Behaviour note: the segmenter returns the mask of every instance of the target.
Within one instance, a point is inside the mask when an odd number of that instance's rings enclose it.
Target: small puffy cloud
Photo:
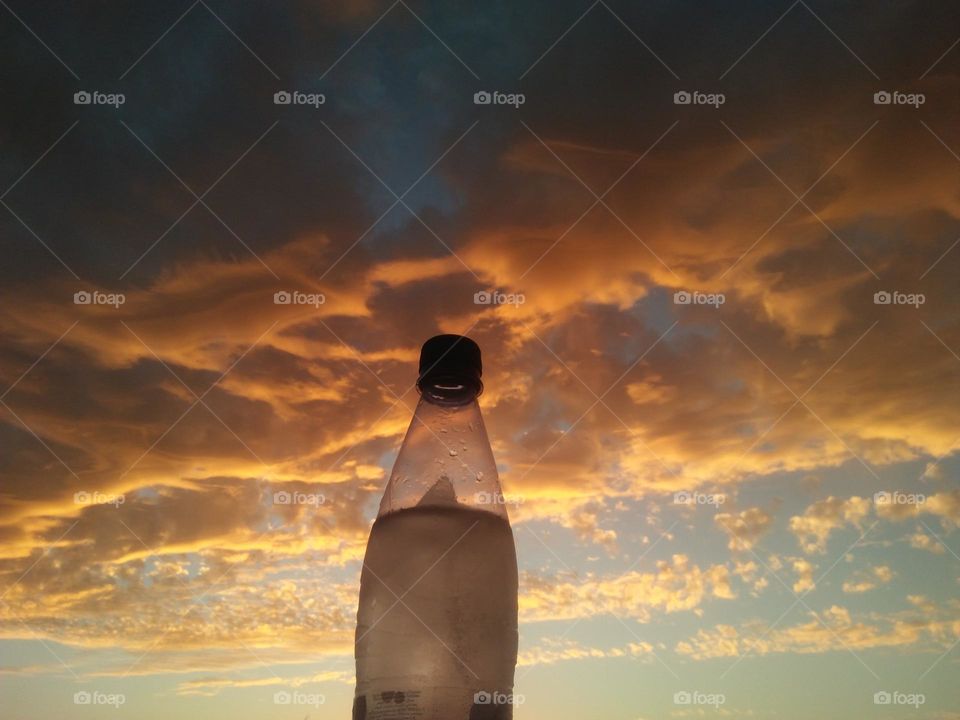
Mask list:
[[[830,496],[809,506],[802,515],[791,517],[789,524],[790,529],[796,537],[803,551],[809,554],[825,552],[829,537],[832,532],[849,524],[859,527],[861,520],[870,512],[871,499],[855,496],[846,499]]]
[[[859,594],[872,590],[881,585],[889,583],[895,575],[890,566],[873,566],[873,568],[855,573],[851,578],[843,583],[842,587],[843,593],[854,594]]]
[[[756,596],[769,585],[769,581],[767,577],[761,573],[761,567],[755,562],[751,560],[746,562],[735,562],[733,572],[745,583],[751,585],[751,594]]]
[[[811,563],[804,559],[799,558],[792,561],[792,568],[797,577],[793,585],[793,591],[798,594],[808,592],[814,589],[816,586],[813,576],[815,568]]]
[[[938,516],[953,525],[960,525],[960,489],[940,493],[930,496],[922,506],[922,511]]]
[[[921,526],[917,526],[915,532],[908,537],[910,546],[916,549],[924,550],[936,554],[945,554],[944,546],[932,536]]]
[[[716,515],[715,522],[729,537],[728,547],[734,551],[742,551],[751,550],[762,535],[768,531],[772,523],[772,516],[764,510],[758,507],[753,507],[736,514],[722,513]]]

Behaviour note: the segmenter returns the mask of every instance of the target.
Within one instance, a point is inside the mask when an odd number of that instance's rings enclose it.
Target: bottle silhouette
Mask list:
[[[480,348],[467,337],[441,334],[425,342],[421,352],[418,385],[421,397],[389,479],[369,539],[362,571],[355,645],[357,683],[352,720],[509,720],[512,716],[512,692],[517,653],[517,568],[515,548],[494,460],[476,398],[482,390]]]

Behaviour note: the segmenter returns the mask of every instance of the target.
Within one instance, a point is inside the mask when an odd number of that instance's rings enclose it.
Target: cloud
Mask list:
[[[691,563],[687,556],[678,553],[669,560],[659,561],[655,572],[640,572],[632,570],[624,574],[604,577],[591,575],[582,578],[548,577],[526,573],[521,578],[521,589],[519,603],[521,622],[538,622],[596,616],[611,613],[619,617],[628,617],[643,622],[650,622],[656,613],[672,613],[695,610],[712,597],[729,600],[735,597],[730,587],[728,569],[722,565],[701,567]]]
[[[960,181],[949,153],[920,123],[888,115],[876,126],[870,75],[829,82],[799,72],[790,44],[769,43],[737,71],[755,92],[719,124],[679,122],[668,74],[656,69],[638,94],[632,75],[607,72],[609,59],[639,50],[629,32],[601,38],[605,52],[564,56],[566,40],[535,69],[524,125],[477,111],[463,92],[466,69],[399,7],[341,63],[336,59],[383,11],[361,0],[270,13],[246,7],[225,20],[286,78],[293,68],[331,69],[324,124],[291,111],[252,148],[251,143],[277,120],[272,76],[210,18],[216,36],[172,32],[133,73],[124,121],[193,188],[214,191],[184,216],[194,199],[121,124],[92,116],[44,154],[75,118],[68,81],[20,57],[44,51],[27,35],[0,49],[20,71],[5,89],[14,112],[2,120],[8,188],[0,228],[5,250],[0,297],[0,447],[0,580],[10,589],[0,631],[9,640],[35,636],[89,650],[144,650],[161,637],[138,671],[210,671],[185,691],[216,692],[249,656],[237,643],[291,663],[311,654],[349,657],[359,563],[377,497],[415,405],[418,344],[434,332],[470,332],[485,349],[485,414],[506,490],[526,499],[510,513],[516,527],[536,522],[569,530],[569,540],[628,555],[638,506],[647,518],[674,491],[708,487],[731,497],[794,473],[822,477],[827,496],[789,518],[789,528],[806,555],[824,554],[835,531],[865,524],[869,500],[841,497],[831,469],[854,478],[913,462],[939,483],[960,435],[957,361],[943,345],[960,348],[955,289]],[[734,576],[756,595],[770,584],[758,563],[709,564],[684,547],[653,570],[590,574],[526,575],[521,610],[529,623],[614,612],[646,623],[661,614],[697,612],[736,596]],[[511,11],[492,6],[456,18],[439,10],[428,22],[482,75],[532,62],[557,36],[548,23],[516,23]],[[775,531],[774,510],[751,507],[706,521],[740,555]],[[944,490],[917,507],[875,509],[888,521],[934,517],[950,530],[960,521],[960,491]],[[55,46],[71,64],[82,55],[90,17],[70,8]],[[845,637],[906,638],[911,628],[863,628],[837,611],[830,620]],[[922,311],[874,304],[874,291],[899,289],[926,293]],[[957,97],[956,75],[946,62],[920,84],[932,96]],[[880,27],[915,27],[913,7],[894,3],[871,16]],[[828,642],[814,626],[770,641],[797,652]],[[277,488],[325,495],[323,507],[271,505]],[[477,306],[473,293],[494,288],[524,293],[523,305]],[[725,294],[721,309],[672,303],[677,290]],[[74,305],[73,294],[81,289],[125,294],[121,306]],[[717,35],[748,48],[754,29],[720,17]],[[785,557],[797,593],[812,588],[812,562]],[[148,21],[123,32],[128,47],[148,48],[158,35]],[[689,31],[680,6],[660,24],[667,45]],[[77,491],[124,495],[121,507],[77,504]],[[324,295],[316,305],[274,303],[280,290]],[[730,625],[710,642],[743,651],[742,630]],[[541,650],[542,663],[592,650],[560,647]],[[918,529],[910,545],[942,555],[944,548]],[[777,36],[806,41],[803,26],[784,22]],[[399,206],[377,178],[399,193],[430,168]],[[482,33],[527,27],[517,43]],[[853,574],[850,592],[884,578]],[[798,193],[820,180],[799,206],[778,178]],[[928,127],[949,134],[949,123],[931,114]],[[125,24],[105,9],[97,25]]]
[[[222,690],[232,688],[267,687],[299,688],[309,684],[334,682],[346,684],[351,686],[355,684],[355,678],[353,673],[341,671],[322,671],[315,674],[279,677],[279,676],[259,678],[239,678],[210,676],[179,683],[176,689],[177,695],[194,695],[210,697],[218,695]]]
[[[834,605],[816,615],[810,613],[810,620],[790,626],[767,628],[763,622],[750,623],[738,628],[728,624],[720,624],[709,630],[701,629],[693,636],[678,643],[674,649],[677,653],[699,660],[726,657],[738,657],[748,654],[761,656],[786,653],[815,654],[838,651],[859,651],[877,648],[901,648],[924,652],[949,647],[951,634],[957,624],[956,620],[925,617],[914,614],[907,616],[895,616],[869,621],[854,619],[845,607]]]
[[[732,551],[744,551],[751,550],[759,539],[763,535],[770,529],[773,519],[769,513],[758,507],[751,507],[737,514],[719,513],[715,516],[715,522],[730,538],[728,546]]]
[[[944,546],[932,536],[921,526],[917,526],[915,532],[909,536],[909,543],[912,548],[925,550],[934,554],[943,554],[945,551]]]
[[[797,574],[797,579],[793,585],[793,592],[799,594],[805,594],[815,589],[816,583],[813,577],[814,567],[811,563],[804,559],[794,559],[792,562],[792,570]]]
[[[618,658],[644,658],[651,659],[655,651],[652,644],[643,641],[633,642],[621,647],[604,648],[590,647],[569,639],[553,640],[548,640],[534,647],[520,652],[518,657],[517,666],[522,667],[542,665],[552,665],[559,662],[589,659]]]
[[[734,573],[744,582],[752,586],[751,591],[752,596],[756,596],[769,585],[769,580],[761,572],[760,566],[752,560],[744,562],[737,560],[734,564]],[[775,570],[779,568],[772,568]]]
[[[809,506],[802,515],[790,517],[789,526],[803,550],[809,554],[824,553],[830,534],[834,531],[850,524],[859,528],[861,520],[869,514],[871,504],[869,499],[855,496],[845,499],[830,496]]]
[[[889,566],[879,565],[868,570],[855,573],[854,576],[843,582],[842,589],[844,593],[853,594],[860,594],[872,590],[881,585],[888,584],[893,578],[895,574]]]

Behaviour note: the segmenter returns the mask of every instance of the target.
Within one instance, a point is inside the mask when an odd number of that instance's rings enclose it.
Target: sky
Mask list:
[[[353,640],[361,560],[380,496],[415,405],[418,347],[437,332],[468,334],[483,348],[485,391],[480,399],[517,543],[521,648],[516,676],[517,720],[692,718],[960,718],[960,301],[960,17],[944,2],[664,2],[270,2],[62,3],[2,0],[0,10],[0,611],[0,690],[8,718],[347,718],[354,693]]]

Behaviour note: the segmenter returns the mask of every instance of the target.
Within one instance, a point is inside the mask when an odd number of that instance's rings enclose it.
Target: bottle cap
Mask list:
[[[424,383],[473,386],[478,394],[482,389],[482,373],[481,352],[477,343],[465,336],[449,334],[433,336],[422,345],[417,386],[422,392]]]

